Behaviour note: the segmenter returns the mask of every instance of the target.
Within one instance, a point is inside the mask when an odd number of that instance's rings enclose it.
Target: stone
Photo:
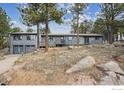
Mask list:
[[[116,47],[123,47],[124,45],[124,43],[122,42],[115,42],[112,44]]]
[[[122,70],[118,64],[114,61],[110,61],[104,64],[98,65],[95,65],[100,69],[104,70],[105,71],[111,71],[119,73],[124,74],[123,70]]]
[[[75,47],[73,46],[68,46],[68,49],[73,49]]]
[[[11,77],[14,72],[14,70],[12,69],[10,70],[2,75],[4,75],[4,76],[8,82],[12,80],[12,77]]]
[[[108,76],[104,76],[106,77],[103,77],[100,83],[100,85],[118,85],[118,83],[115,78]]]
[[[119,76],[120,81],[119,79],[119,81],[120,85],[124,85],[124,76],[120,75]]]
[[[86,46],[89,48],[90,48],[94,47],[91,45]]]
[[[76,64],[71,67],[71,68],[66,71],[67,74],[79,71],[83,71],[83,70],[92,68],[95,64],[96,63],[94,58],[92,56],[88,56],[86,57],[81,60]]]
[[[6,79],[8,82],[12,80],[12,77],[8,75],[4,76],[6,77]]]
[[[111,71],[107,71],[106,73],[108,74],[104,77],[102,79],[100,84],[105,85],[124,85],[124,76],[121,75]]]
[[[5,83],[7,83],[6,77],[2,74],[0,74],[0,84]]]
[[[122,55],[116,58],[118,62],[124,63],[124,55]]]
[[[37,53],[39,51],[34,51],[34,53]]]
[[[104,76],[101,80],[101,83],[99,84],[104,85],[123,85],[124,83],[124,73],[117,63],[112,61],[109,62],[105,64],[99,65],[96,66],[103,71],[104,74],[105,72],[105,78]]]
[[[111,71],[109,71],[105,72],[109,75],[108,76],[115,78],[117,78],[117,77],[116,73]]]

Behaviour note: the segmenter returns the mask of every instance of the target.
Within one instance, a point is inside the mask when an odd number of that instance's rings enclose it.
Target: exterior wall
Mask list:
[[[102,44],[102,40],[103,42],[102,37],[97,37],[99,39],[95,39],[96,37],[90,37],[89,40],[89,44]]]
[[[57,37],[59,36],[55,37],[57,36],[52,36],[52,39],[49,38],[48,40],[49,44],[49,46],[56,46],[57,44],[64,45],[76,45],[77,43],[77,37],[75,36],[66,36],[62,37],[63,36]],[[93,36],[95,37],[88,37],[89,39],[89,44],[102,44],[103,39],[101,38],[103,37],[98,37],[97,41],[95,38],[97,37]],[[85,40],[83,39],[86,38],[82,36],[80,37],[79,38],[79,43],[80,45],[84,45],[85,44]],[[43,46],[45,46],[45,37],[43,37],[45,36],[41,37],[41,41],[40,45]],[[63,38],[64,39],[62,43],[61,41],[61,38]]]
[[[65,37],[65,45],[75,45],[77,41],[76,37],[74,36],[68,36],[70,37]]]
[[[11,35],[10,38],[10,53],[13,53],[13,49],[14,47],[12,46],[19,45],[23,45],[24,54],[25,53],[30,51],[26,51],[28,45],[30,45],[35,46],[35,50],[37,46],[37,41],[36,36],[35,34],[35,39],[33,40],[27,40],[26,36],[27,38],[27,35],[21,35],[23,36],[22,40],[15,40],[13,39],[14,35]]]
[[[84,37],[80,37],[79,40],[79,44],[81,45],[85,44],[84,41]]]
[[[33,51],[37,48],[37,39],[36,34],[34,34],[35,38],[34,40],[27,40],[27,35],[23,34],[25,35],[21,35],[23,36],[22,40],[15,40],[14,41],[13,36],[17,34],[12,35],[14,34],[12,34],[10,37],[10,53],[13,53],[13,49],[14,47],[12,46],[20,45],[20,47],[23,46],[23,50],[24,52],[22,53],[25,53]],[[57,35],[57,36],[55,35],[51,36],[53,35],[49,36],[48,43],[49,41],[49,46],[53,46],[62,45],[64,46],[69,45],[76,45],[77,43],[77,36],[75,35],[60,35],[62,36]],[[87,37],[88,39],[88,44],[101,44],[103,41],[103,37],[101,36],[80,36],[79,39],[79,44],[82,45],[87,44],[85,40]],[[40,46],[43,47],[45,46],[45,37],[44,35],[40,35]]]

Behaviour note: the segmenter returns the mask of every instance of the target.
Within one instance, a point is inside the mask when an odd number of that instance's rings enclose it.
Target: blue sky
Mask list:
[[[19,11],[15,8],[20,4],[16,3],[1,3],[0,6],[1,7],[4,9],[5,9],[5,10],[11,19],[11,22],[13,22],[15,27],[18,26],[24,31],[26,31],[26,30],[28,27],[22,24],[20,17],[21,18]],[[52,33],[69,33],[71,30],[71,25],[70,27],[71,21],[72,16],[70,12],[68,11],[69,12],[65,15],[64,16],[65,19],[63,24],[59,25],[54,22],[50,22],[49,25],[50,29]],[[96,20],[97,17],[96,14],[99,13],[100,9],[101,8],[97,5],[99,4],[91,3],[93,4],[89,4],[89,6],[87,8],[86,10],[85,8],[84,15],[82,15],[80,20],[86,20],[84,19],[90,20],[94,20],[92,21]],[[69,6],[69,4],[60,4],[61,7],[68,8]],[[31,27],[34,28],[35,31],[36,27],[35,27]]]

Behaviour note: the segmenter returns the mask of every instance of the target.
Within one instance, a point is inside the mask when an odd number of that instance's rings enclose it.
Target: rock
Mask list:
[[[81,71],[87,69],[89,69],[94,66],[95,62],[96,63],[94,58],[92,56],[88,56],[86,57],[81,60],[76,64],[66,71],[67,74],[74,72]]]
[[[124,45],[124,43],[122,42],[115,42],[112,44],[116,47],[123,47]]]
[[[115,59],[119,62],[124,63],[124,55],[122,55],[118,57]]]
[[[75,47],[73,46],[68,46],[68,49],[73,49]]]
[[[97,65],[98,68],[106,71],[111,71],[119,73],[124,74],[124,73],[117,63],[113,61],[109,61],[111,62],[107,62],[106,64]]]
[[[120,85],[124,85],[124,76],[120,75],[118,75],[119,79],[119,81]]]
[[[0,85],[3,83],[7,83],[7,81],[4,75],[2,74],[0,74]]]
[[[117,78],[117,77],[116,73],[111,71],[109,71],[105,72],[109,75],[108,76],[115,78]]]
[[[6,78],[7,82],[8,82],[12,80],[12,77],[11,77],[14,72],[14,70],[12,69],[2,75]]]
[[[88,45],[87,48],[92,48],[93,46],[92,45]]]
[[[104,71],[102,72],[105,73],[105,78],[104,76],[101,80],[101,83],[99,84],[104,85],[123,85],[124,83],[124,73],[117,63],[113,61],[111,61],[105,64],[99,65],[96,66],[100,69]]]
[[[4,74],[5,77],[8,82],[12,80],[12,77],[10,75]]]
[[[39,52],[37,51],[37,50],[33,52],[35,53]]]
[[[103,77],[100,83],[100,85],[118,85],[118,83],[115,78],[108,76],[104,76],[106,77]]]
[[[108,74],[104,77],[102,79],[100,84],[103,85],[123,85],[124,83],[124,76],[121,75],[111,71],[107,71],[106,73]]]

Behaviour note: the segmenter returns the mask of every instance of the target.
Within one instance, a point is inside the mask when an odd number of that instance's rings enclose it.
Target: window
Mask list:
[[[99,37],[95,37],[95,40],[99,40]]]
[[[71,42],[72,38],[72,37],[68,37],[68,38]]]
[[[19,35],[14,35],[13,38],[13,40],[22,40],[23,36]]]
[[[27,37],[27,40],[31,40],[31,36],[29,34]]]
[[[53,37],[49,37],[49,41],[52,41],[53,39]]]
[[[26,47],[35,47],[35,45],[26,45]]]
[[[27,35],[27,40],[35,40],[35,35]]]

